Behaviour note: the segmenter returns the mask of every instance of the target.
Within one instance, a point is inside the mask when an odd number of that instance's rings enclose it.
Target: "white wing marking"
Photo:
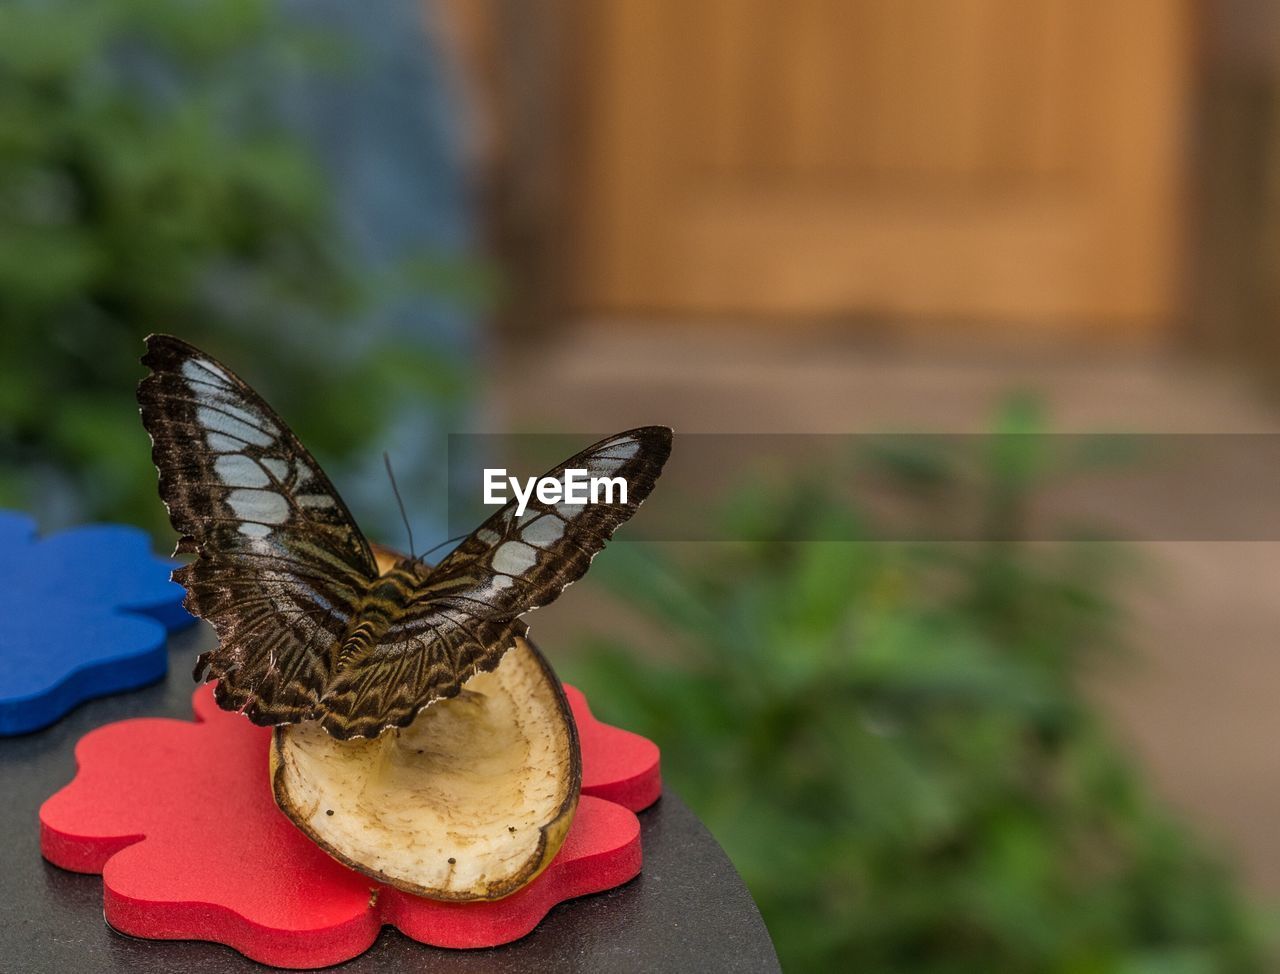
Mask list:
[[[188,359],[182,363],[181,372],[189,380],[188,385],[199,383],[228,387],[231,383],[226,373],[211,362],[194,359]]]
[[[216,453],[233,453],[238,452],[246,445],[245,441],[218,432],[209,432],[206,438],[209,448]]]
[[[261,461],[262,464],[276,480],[283,482],[287,479],[289,467],[287,461],[272,457],[264,457]]]
[[[244,454],[234,453],[219,455],[214,462],[215,473],[225,486],[254,488],[267,486],[270,482],[267,474],[257,462]]]
[[[606,444],[599,450],[596,456],[622,460],[633,458],[638,453],[640,446],[639,441],[631,438],[623,438]]]
[[[492,563],[494,570],[502,574],[517,575],[522,573],[537,563],[537,550],[529,545],[519,541],[507,541],[498,547],[494,553]]]
[[[196,416],[199,423],[212,433],[218,433],[237,438],[242,442],[260,446],[270,446],[273,442],[272,435],[256,426],[229,415],[221,406],[216,409],[208,406],[199,406],[196,411]]]
[[[527,543],[541,547],[551,544],[563,536],[566,525],[564,521],[552,514],[545,514],[524,527],[521,533],[522,539]]]
[[[227,498],[227,502],[237,516],[244,520],[267,524],[282,524],[289,519],[289,507],[286,498],[272,491],[253,489],[236,489],[231,491]]]

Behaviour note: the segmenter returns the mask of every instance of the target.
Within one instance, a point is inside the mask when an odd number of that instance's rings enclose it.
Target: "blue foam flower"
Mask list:
[[[173,564],[153,554],[147,534],[135,528],[117,525],[84,526],[39,539],[31,518],[0,510],[0,736],[24,733],[52,724],[82,701],[150,684],[163,676],[167,669],[166,633],[195,621],[181,606],[183,588],[168,579]]]

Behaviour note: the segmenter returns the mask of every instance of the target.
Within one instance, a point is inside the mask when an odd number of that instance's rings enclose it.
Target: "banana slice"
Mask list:
[[[379,881],[420,896],[455,901],[499,899],[520,889],[549,864],[562,844],[576,809],[581,781],[581,758],[576,729],[563,689],[547,661],[531,642],[520,638],[494,671],[475,675],[457,697],[429,705],[408,728],[386,732],[375,740],[335,741],[314,721],[276,728],[271,753],[271,776],[276,803],[302,830],[335,859]]]

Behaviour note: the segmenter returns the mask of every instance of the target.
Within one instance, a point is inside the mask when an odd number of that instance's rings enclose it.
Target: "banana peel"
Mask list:
[[[531,642],[519,638],[494,671],[473,676],[457,697],[432,703],[406,728],[387,731],[377,739],[335,740],[314,721],[275,728],[270,758],[270,775],[276,803],[297,826],[335,859],[374,879],[419,896],[452,901],[497,900],[522,888],[549,864],[564,841],[577,806],[582,770],[577,732],[564,691],[547,661]]]

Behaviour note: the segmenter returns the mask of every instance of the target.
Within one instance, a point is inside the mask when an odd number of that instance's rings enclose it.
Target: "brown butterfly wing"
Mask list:
[[[519,616],[555,600],[568,585],[582,577],[618,526],[630,518],[652,489],[670,453],[672,434],[666,427],[643,427],[602,440],[547,473],[563,484],[566,469],[586,469],[589,477],[623,477],[627,483],[627,503],[573,504],[542,504],[533,497],[523,515],[517,516],[514,501],[494,514],[428,574],[407,609],[367,656],[337,673],[320,703],[322,724],[334,737],[375,736],[388,726],[406,726],[421,708],[437,699],[455,696],[470,675],[494,669],[515,638],[528,630]]]
[[[256,723],[268,725],[298,721],[312,716],[330,678],[330,649],[346,630],[377,568],[370,548],[329,479],[277,414],[247,385],[222,364],[187,343],[168,336],[150,336],[143,363],[152,370],[137,390],[143,422],[153,442],[153,457],[160,474],[160,492],[180,539],[177,551],[196,553],[195,561],[173,573],[188,591],[184,606],[213,625],[221,639],[219,648],[198,658],[196,678],[219,679],[216,695],[220,706],[243,711]]]

